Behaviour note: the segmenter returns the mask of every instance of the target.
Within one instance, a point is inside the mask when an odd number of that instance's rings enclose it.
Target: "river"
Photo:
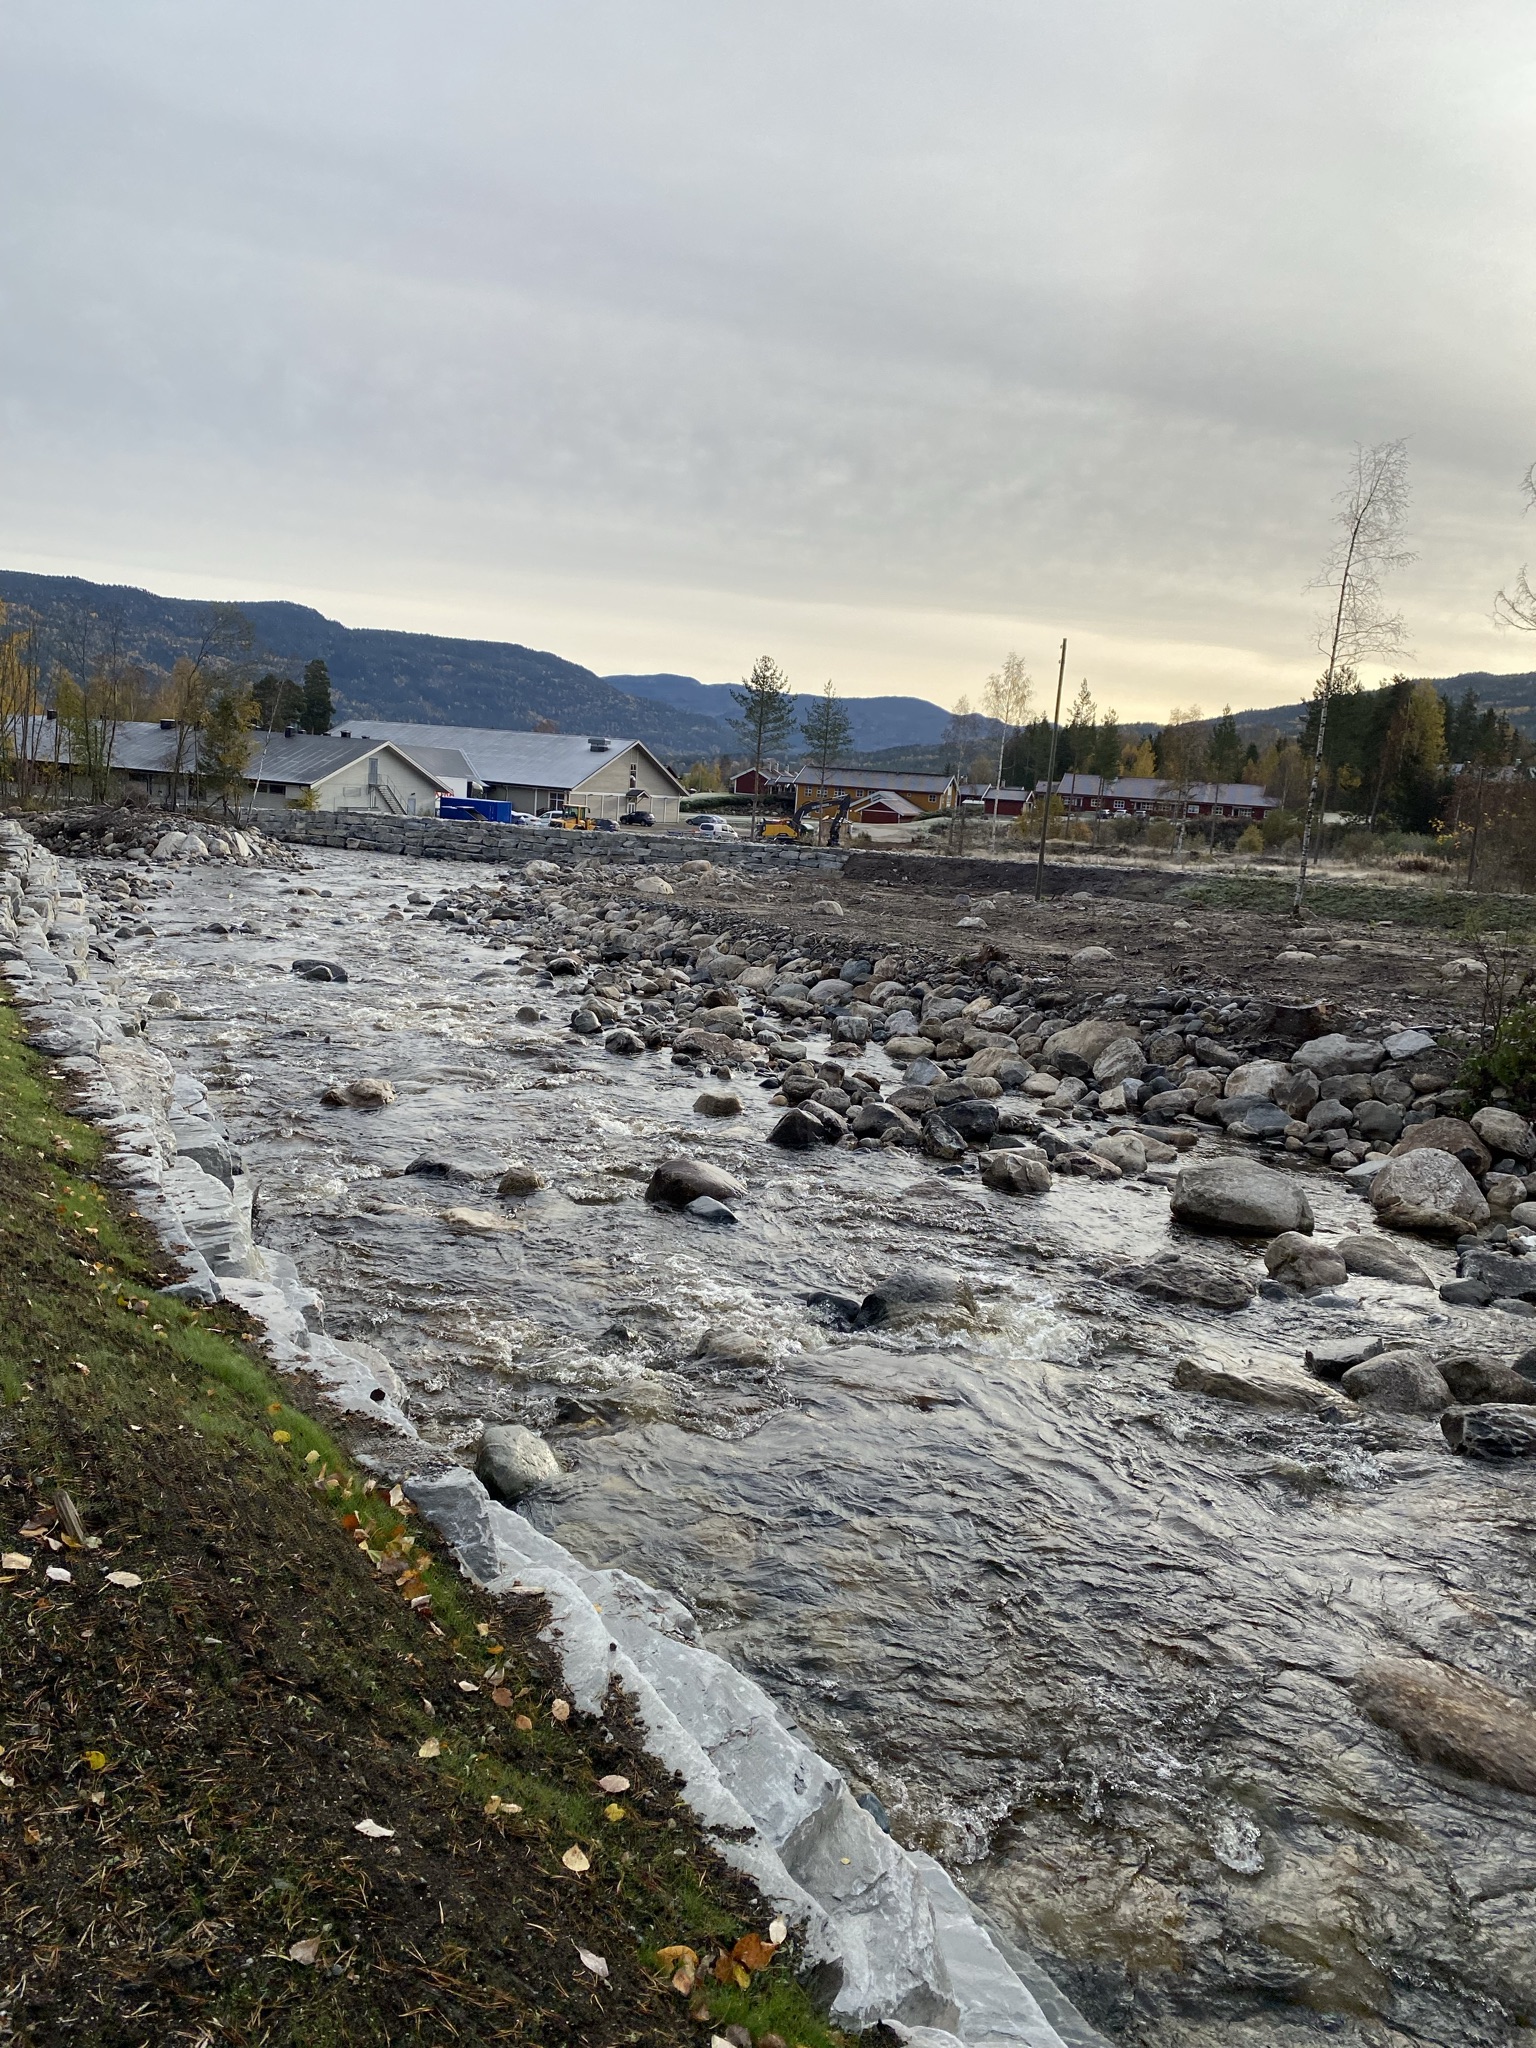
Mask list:
[[[258,1239],[291,1255],[325,1299],[331,1333],[373,1341],[402,1375],[422,1434],[451,1449],[471,1447],[483,1420],[521,1420],[549,1431],[567,1475],[526,1509],[588,1563],[623,1566],[686,1600],[712,1643],[767,1686],[797,1725],[1034,1952],[1109,2036],[1135,2044],[1531,2043],[1536,2015],[1536,1802],[1421,1763],[1354,1707],[1347,1682],[1365,1657],[1426,1651],[1530,1694],[1536,1669],[1536,1476],[1450,1456],[1432,1423],[1220,1401],[1170,1384],[1180,1357],[1293,1377],[1307,1339],[1364,1329],[1431,1337],[1447,1315],[1432,1292],[1354,1280],[1355,1308],[1264,1300],[1234,1319],[1157,1304],[1103,1278],[1106,1267],[1169,1242],[1166,1189],[1063,1179],[1036,1201],[1009,1200],[903,1152],[776,1153],[762,1142],[777,1112],[749,1076],[743,1116],[722,1124],[692,1111],[699,1083],[658,1052],[623,1059],[569,1033],[570,995],[406,900],[436,894],[444,871],[334,852],[303,873],[208,866],[174,876],[145,936],[119,942],[125,999],[148,1005],[152,1040],[207,1085],[258,1186]],[[962,1281],[962,1299],[862,1333],[837,1329],[806,1298],[822,1289],[857,1298],[887,1272],[936,1268]],[[737,1228],[714,1228],[641,1199],[655,1160],[680,1149],[722,1165],[748,1185]],[[325,1086],[358,1073],[387,1076],[398,1100],[376,1113],[322,1107]],[[1308,1182],[1322,1234],[1358,1213],[1358,1199],[1323,1173]],[[494,1178],[517,1159],[549,1183],[527,1200],[497,1204]],[[459,1235],[441,1220],[455,1204],[497,1211],[510,1229]],[[296,953],[341,960],[346,984],[302,982],[287,971]],[[463,1179],[402,1173],[421,1154],[452,1165]]]

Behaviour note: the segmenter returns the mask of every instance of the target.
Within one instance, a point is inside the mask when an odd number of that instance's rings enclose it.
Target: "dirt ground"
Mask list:
[[[987,947],[1028,973],[1063,973],[1083,995],[1184,986],[1298,1002],[1329,1001],[1342,1019],[1413,1022],[1437,1027],[1478,1020],[1484,996],[1481,977],[1446,978],[1449,962],[1477,957],[1502,922],[1513,950],[1520,951],[1523,900],[1465,898],[1440,890],[1325,878],[1314,889],[1306,918],[1298,925],[1288,909],[1294,879],[1243,881],[1180,871],[1052,859],[1045,900],[1035,902],[1033,865],[856,853],[841,876],[809,871],[747,882],[725,868],[708,877],[695,898],[703,921],[782,933],[799,944],[817,941],[827,958],[918,952],[957,961],[974,958]],[[1090,945],[1108,947],[1112,960],[1072,965],[1074,955]],[[816,908],[830,899],[842,907],[843,916]]]

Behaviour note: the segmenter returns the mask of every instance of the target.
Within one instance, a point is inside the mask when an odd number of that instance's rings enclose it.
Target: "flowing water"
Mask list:
[[[791,1718],[1055,1972],[1107,2033],[1136,2043],[1531,2042],[1536,2010],[1536,1802],[1421,1763],[1353,1706],[1347,1684],[1363,1657],[1426,1651],[1529,1693],[1536,1670],[1536,1475],[1452,1458],[1432,1423],[1247,1406],[1171,1387],[1180,1357],[1292,1375],[1308,1338],[1368,1327],[1422,1339],[1446,1323],[1433,1293],[1356,1281],[1357,1309],[1265,1301],[1232,1320],[1153,1303],[1100,1277],[1106,1266],[1169,1242],[1168,1195],[1158,1186],[1063,1181],[1037,1201],[1008,1200],[902,1152],[776,1153],[762,1143],[776,1111],[748,1079],[745,1115],[723,1126],[692,1112],[699,1081],[656,1053],[625,1060],[568,1033],[570,998],[498,951],[404,908],[422,867],[332,853],[307,876],[207,868],[175,878],[152,939],[123,944],[124,995],[150,1002],[153,1040],[207,1083],[258,1185],[258,1238],[290,1254],[325,1297],[332,1333],[374,1341],[402,1374],[424,1435],[454,1449],[471,1444],[483,1418],[547,1428],[569,1472],[528,1511],[588,1563],[623,1566],[688,1601],[713,1644],[766,1684]],[[963,1300],[861,1333],[840,1333],[806,1299],[820,1289],[857,1297],[885,1273],[917,1265],[963,1279]],[[642,1201],[652,1164],[680,1148],[732,1170],[750,1189],[736,1229],[713,1228]],[[325,1085],[361,1073],[387,1076],[399,1099],[381,1113],[322,1108]],[[549,1185],[527,1201],[497,1204],[494,1177],[512,1159],[534,1165]],[[1354,1196],[1323,1175],[1309,1184],[1323,1232],[1359,1211]],[[456,1235],[441,1218],[455,1204],[494,1210],[514,1227],[494,1235]],[[341,959],[348,984],[299,982],[286,971],[296,953]],[[464,1179],[401,1174],[421,1154],[451,1164]]]

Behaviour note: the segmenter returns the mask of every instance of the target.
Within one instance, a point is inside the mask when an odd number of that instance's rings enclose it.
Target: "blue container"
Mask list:
[[[443,819],[475,819],[506,824],[511,822],[515,807],[508,801],[443,796],[439,800],[438,816]]]

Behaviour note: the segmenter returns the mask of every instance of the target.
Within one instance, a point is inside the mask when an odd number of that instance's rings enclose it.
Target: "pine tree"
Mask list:
[[[794,730],[794,706],[787,677],[770,656],[760,656],[739,688],[731,692],[738,712],[732,721],[750,752],[757,785],[753,792],[752,829],[755,838],[760,808],[763,761],[784,747]]]
[[[818,764],[818,783],[824,790],[830,764],[850,748],[852,741],[852,724],[843,706],[836,698],[833,681],[829,678],[819,698],[813,699],[801,723],[800,730],[812,757]]]
[[[307,733],[321,735],[329,733],[334,717],[334,710],[331,681],[327,665],[323,658],[316,657],[305,666],[302,703],[299,719],[300,728]]]

